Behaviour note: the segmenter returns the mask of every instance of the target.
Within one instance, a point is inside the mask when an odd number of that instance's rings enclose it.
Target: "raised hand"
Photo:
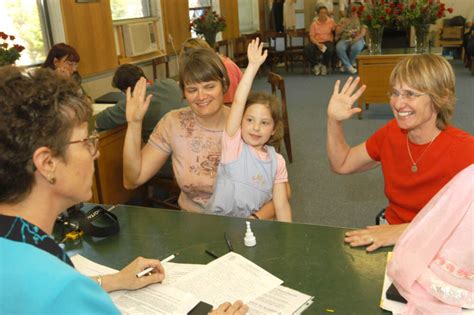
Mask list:
[[[261,43],[259,38],[255,38],[257,39],[252,40],[248,46],[247,53],[249,62],[249,66],[252,65],[259,67],[266,59],[268,54],[267,50],[263,51],[263,43],[262,41]]]
[[[360,112],[362,110],[357,107],[352,107],[355,102],[362,94],[366,88],[365,84],[356,90],[358,84],[360,80],[359,76],[355,80],[350,76],[340,91],[340,82],[338,79],[335,84],[333,93],[330,100],[327,113],[329,119],[333,119],[337,121],[341,121],[345,120],[349,118],[353,115]]]
[[[134,123],[138,122],[141,123],[147,111],[152,95],[148,95],[145,99],[146,91],[146,85],[147,87],[146,79],[142,77],[137,82],[135,85],[133,92],[132,92],[130,86],[126,92],[126,115],[127,123]]]

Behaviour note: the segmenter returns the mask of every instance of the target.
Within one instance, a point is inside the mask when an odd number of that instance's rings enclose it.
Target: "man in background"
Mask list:
[[[172,110],[180,108],[186,105],[180,88],[176,81],[169,79],[163,79],[149,82],[147,88],[147,95],[153,95],[147,112],[144,118],[143,124],[142,137],[143,142],[146,143],[151,133],[158,122],[166,113]],[[108,108],[96,115],[96,129],[100,131],[114,128],[122,125],[126,125],[126,102],[125,98],[115,105]],[[117,69],[112,80],[112,87],[120,89],[124,94],[129,86],[132,92],[137,81],[142,77],[146,77],[143,71],[140,67],[130,64],[124,64]]]

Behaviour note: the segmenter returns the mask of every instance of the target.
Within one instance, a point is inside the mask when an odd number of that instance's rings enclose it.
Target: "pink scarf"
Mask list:
[[[474,214],[473,210],[474,186],[474,163],[458,174],[444,187],[440,190],[420,212],[405,231],[398,241],[395,246],[393,257],[388,267],[388,274],[403,297],[408,301],[404,314],[461,314],[461,308],[474,308]]]

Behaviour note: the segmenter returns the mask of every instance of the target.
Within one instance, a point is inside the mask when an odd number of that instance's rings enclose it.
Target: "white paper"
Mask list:
[[[240,299],[246,303],[279,286],[283,281],[274,276],[241,255],[231,252],[211,262],[199,271],[187,275],[178,280],[173,286],[183,291],[189,292],[195,296],[200,300],[210,304],[215,307],[224,302],[233,301]]]
[[[248,303],[249,309],[248,314],[251,315],[279,314],[293,314],[300,310],[305,303],[309,303],[303,310],[312,304],[312,299],[313,297],[281,285],[276,288],[251,301]]]
[[[199,301],[193,295],[182,291],[176,288],[163,284],[154,284],[138,290],[130,291],[117,291],[110,293],[112,300],[119,310],[124,314],[187,314]],[[80,255],[74,255],[71,259],[77,270],[81,273],[87,276],[105,275],[117,272],[117,270],[96,263]],[[176,267],[170,269],[171,278],[179,278],[179,274],[183,274],[183,269],[190,270],[189,265],[180,269]],[[164,263],[165,275],[169,265],[173,263]],[[180,272],[176,271],[171,270],[180,270]]]
[[[193,272],[197,272],[202,269],[206,265],[198,264],[191,264],[175,263],[169,262],[164,264],[165,268],[165,278],[162,283],[166,285],[174,285],[179,279],[188,274]]]
[[[110,104],[104,103],[94,103],[93,106],[93,116],[98,114],[109,107],[116,105],[114,103]]]
[[[122,314],[187,314],[199,301],[190,294],[181,291],[175,288],[161,284],[154,284],[138,290],[130,291],[117,291],[110,294],[112,300]]]

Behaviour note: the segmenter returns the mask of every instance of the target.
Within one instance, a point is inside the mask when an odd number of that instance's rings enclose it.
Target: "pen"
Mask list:
[[[156,268],[152,267],[148,267],[150,268],[145,269],[137,274],[136,275],[137,278],[139,278],[149,274]],[[175,258],[175,256],[174,254],[167,257],[162,260],[161,259],[161,263],[169,262]]]
[[[116,209],[117,205],[115,205],[111,206],[111,207],[106,210],[108,211],[112,211],[115,207]]]
[[[233,251],[233,248],[229,238],[228,238],[226,233],[224,231],[224,237],[226,241],[229,251]]]
[[[219,258],[216,254],[211,251],[206,249],[205,252],[206,253],[211,256],[215,258]]]

